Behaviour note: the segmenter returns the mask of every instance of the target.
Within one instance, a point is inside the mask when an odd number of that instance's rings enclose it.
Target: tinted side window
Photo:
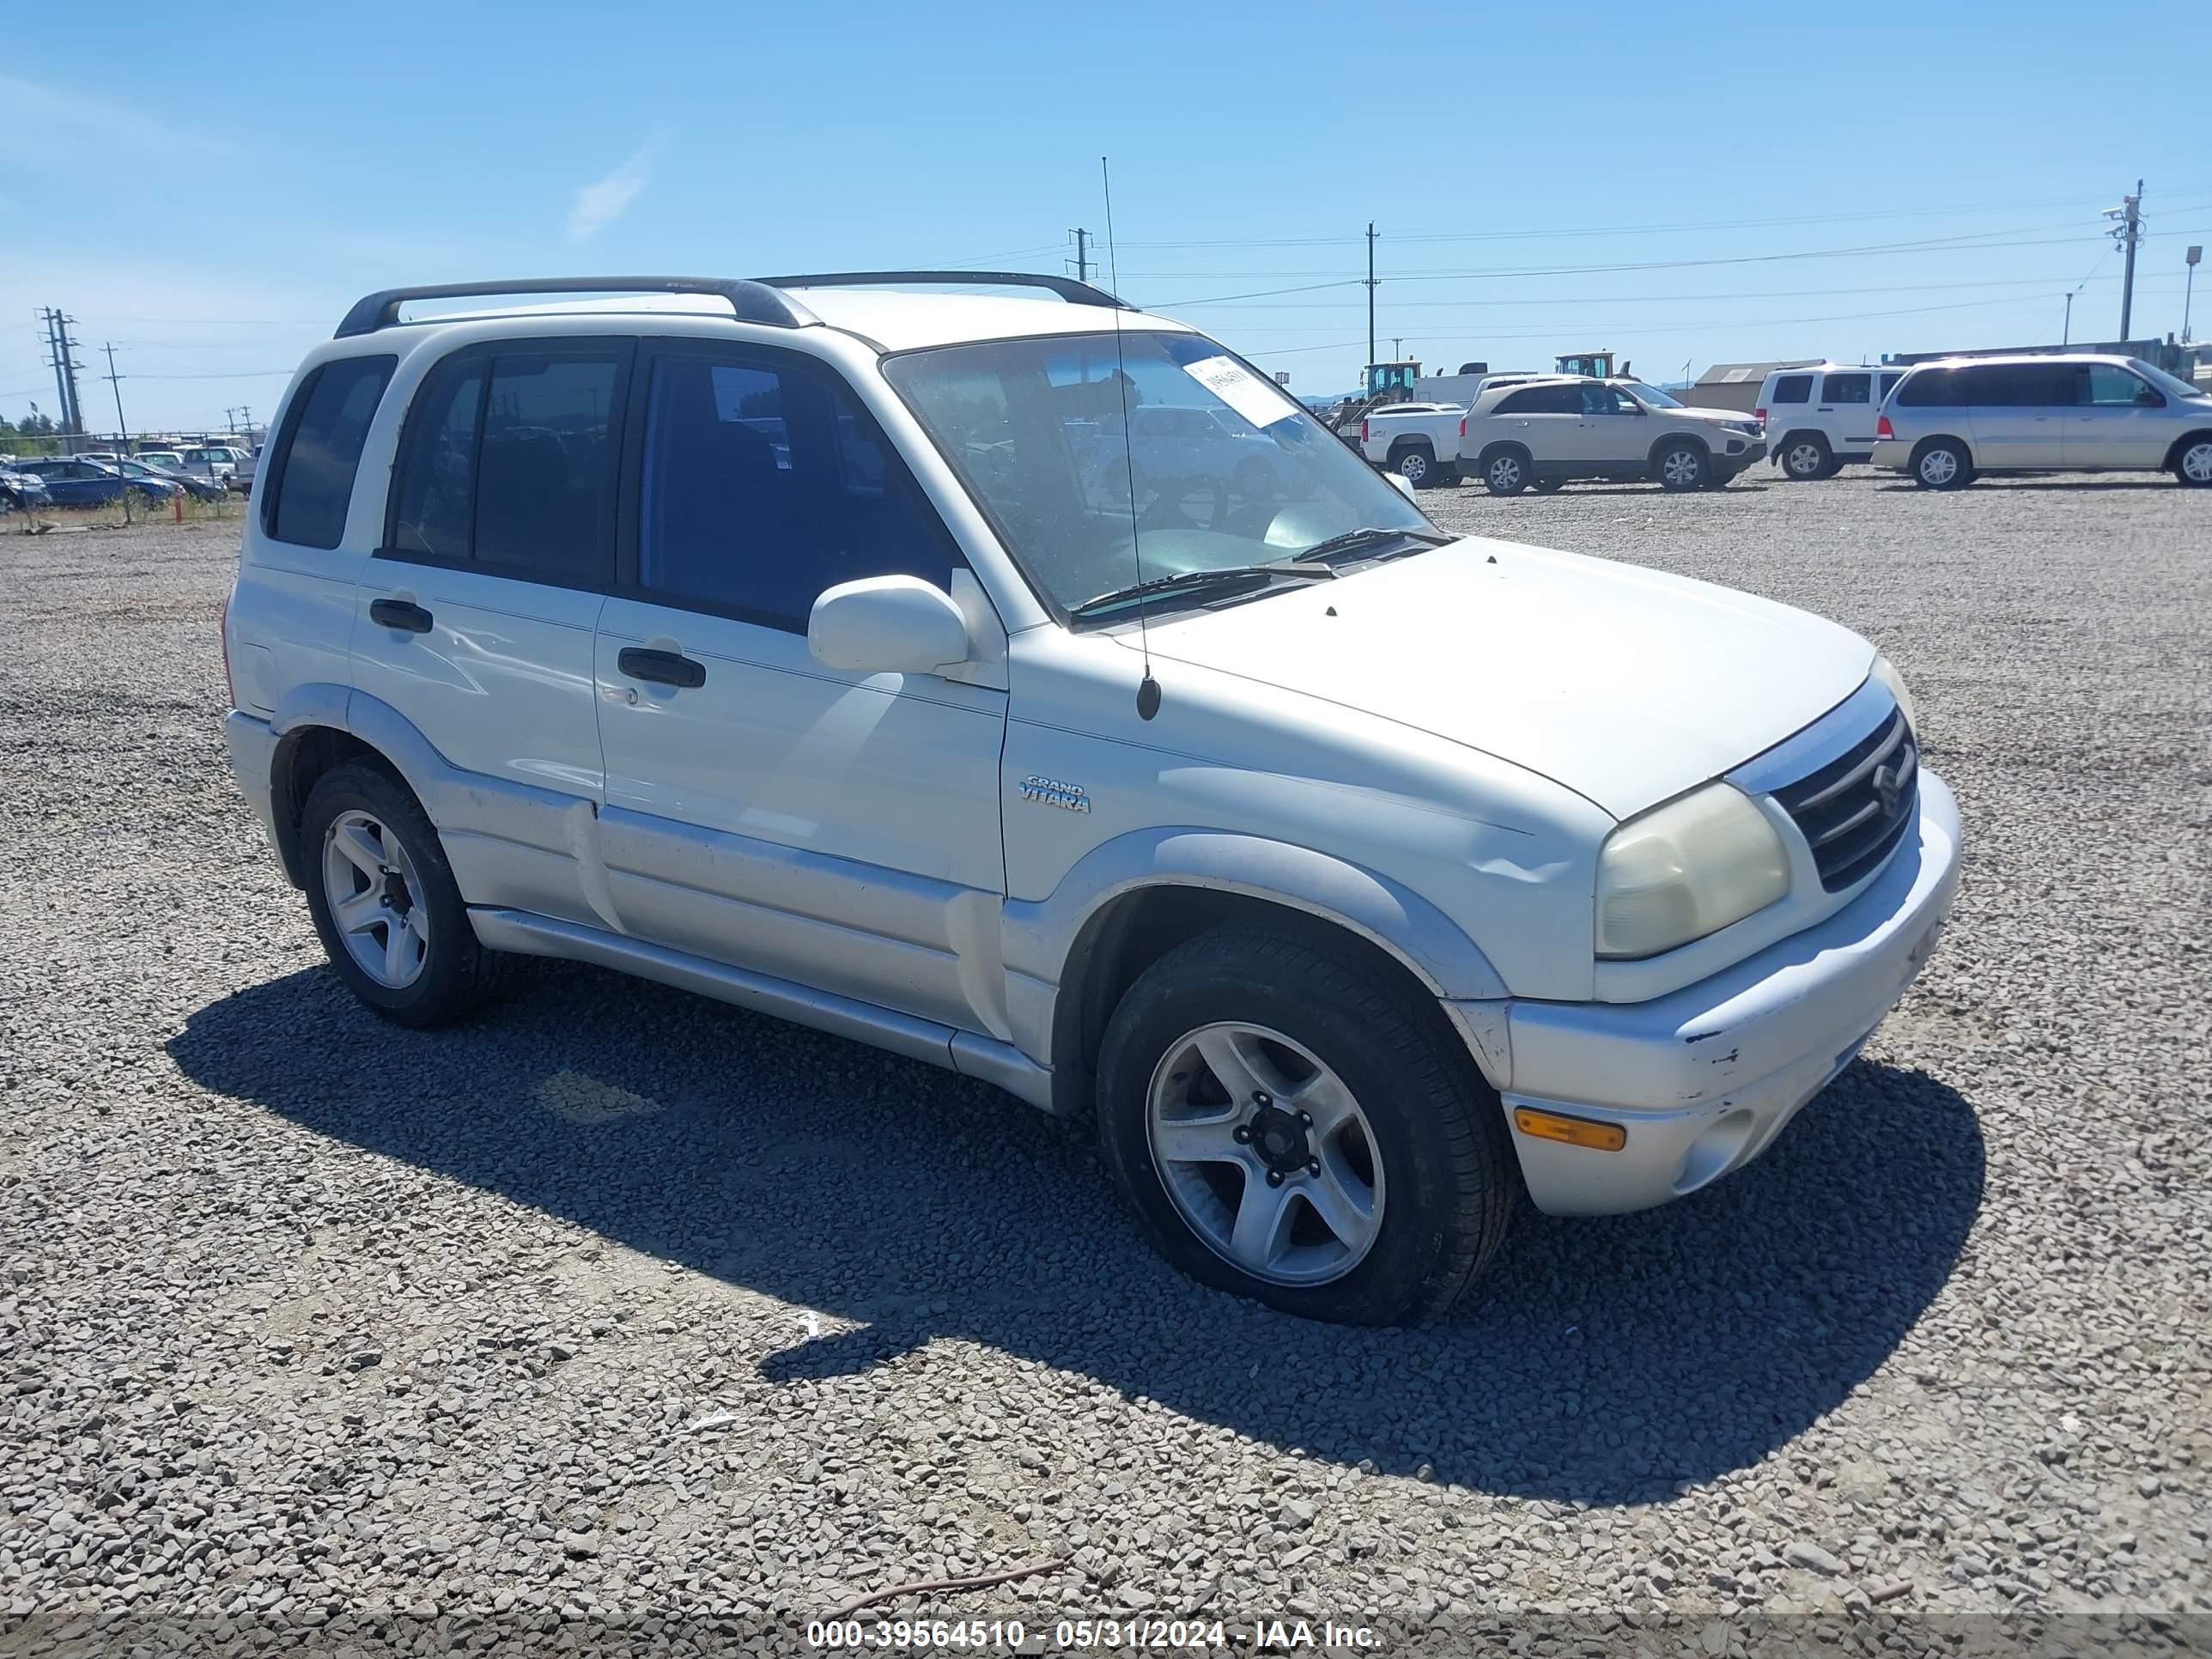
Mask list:
[[[472,556],[481,563],[521,567],[559,580],[611,574],[615,447],[609,432],[621,362],[615,355],[501,354],[494,359],[477,460]]]
[[[638,585],[653,598],[803,633],[816,598],[830,586],[872,575],[909,574],[948,590],[959,556],[945,527],[895,453],[846,386],[830,374],[779,362],[670,353],[653,361],[646,386],[638,528]]]
[[[1501,415],[1553,414],[1581,414],[1583,406],[1579,388],[1572,386],[1529,387],[1510,394],[1501,401],[1493,412]]]
[[[626,357],[619,349],[563,346],[554,349],[465,351],[434,368],[416,396],[401,444],[388,544],[398,551],[497,566],[525,579],[588,585],[611,580],[616,453],[612,434]]]
[[[313,548],[334,549],[341,540],[366,434],[398,362],[394,355],[337,360],[319,367],[302,388],[281,434],[263,489],[261,508],[264,530],[277,541]]]
[[[1810,374],[1788,374],[1777,378],[1771,402],[1777,404],[1808,403],[1814,377]]]
[[[1865,405],[1871,402],[1872,375],[1869,374],[1838,374],[1826,375],[1821,401],[1832,404]]]
[[[1990,407],[2045,407],[2074,404],[2073,366],[2063,364],[2022,364],[1982,365],[1958,371],[1964,384],[1960,401],[1971,405]]]
[[[1900,407],[1954,407],[1959,400],[1958,371],[1948,369],[1931,369],[1909,374],[1895,396]]]
[[[417,391],[403,434],[387,541],[396,550],[454,560],[467,559],[477,439],[481,422],[487,360],[465,357],[448,360],[434,368]]]
[[[1878,394],[1880,399],[1886,400],[1904,377],[1901,373],[1890,373],[1881,375]]]

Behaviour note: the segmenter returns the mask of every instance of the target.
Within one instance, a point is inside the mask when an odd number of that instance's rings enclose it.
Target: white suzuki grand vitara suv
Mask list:
[[[1263,376],[1203,335],[1060,277],[904,271],[742,281],[598,278],[389,291],[366,297],[305,363],[278,411],[224,625],[232,762],[341,977],[377,1013],[428,1026],[474,1006],[502,952],[575,957],[692,989],[986,1079],[1050,1113],[1096,1116],[1109,1164],[1158,1248],[1204,1280],[1304,1315],[1381,1323],[1437,1315],[1479,1273],[1524,1188],[1548,1212],[1626,1212],[1691,1193],[1755,1158],[1854,1054],[1925,962],[1955,888],[1960,827],[1951,792],[1918,762],[1905,685],[1863,638],[1783,605],[1637,568],[1443,532]],[[1046,298],[915,293],[953,283],[1048,290]],[[491,310],[490,295],[578,295]]]

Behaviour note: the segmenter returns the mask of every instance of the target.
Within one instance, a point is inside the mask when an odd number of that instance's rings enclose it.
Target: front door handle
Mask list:
[[[429,632],[433,625],[432,612],[410,601],[388,598],[374,599],[369,608],[373,622],[384,626],[416,634]]]
[[[695,689],[703,685],[707,677],[704,665],[673,651],[641,647],[623,647],[618,653],[617,663],[621,673],[632,678],[685,689]]]

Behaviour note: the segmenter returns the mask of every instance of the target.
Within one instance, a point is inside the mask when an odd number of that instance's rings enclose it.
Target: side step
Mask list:
[[[1051,1073],[1008,1043],[848,998],[563,920],[507,908],[473,908],[468,913],[480,943],[493,950],[592,963],[916,1059],[994,1084],[1046,1112],[1054,1110]]]

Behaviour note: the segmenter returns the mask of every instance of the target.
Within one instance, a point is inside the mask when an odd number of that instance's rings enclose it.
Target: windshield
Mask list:
[[[2129,359],[2128,363],[2130,368],[2167,395],[2188,398],[2203,398],[2208,395],[2207,388],[2191,385],[2141,359]]]
[[[885,362],[884,372],[1030,578],[1063,611],[1139,580],[1296,559],[1329,539],[1359,528],[1435,536],[1428,519],[1288,396],[1200,336],[1130,330],[1114,334],[997,341],[909,352]]]
[[[1668,394],[1644,383],[1630,381],[1624,383],[1625,388],[1639,400],[1650,406],[1660,408],[1681,408],[1686,406]]]

